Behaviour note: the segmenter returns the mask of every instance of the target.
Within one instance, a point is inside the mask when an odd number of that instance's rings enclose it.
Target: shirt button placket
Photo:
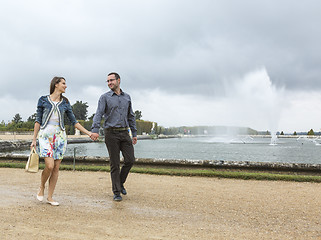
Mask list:
[[[119,94],[118,99],[118,105],[120,117],[119,119],[120,127],[122,124],[122,111],[121,102],[121,98]]]

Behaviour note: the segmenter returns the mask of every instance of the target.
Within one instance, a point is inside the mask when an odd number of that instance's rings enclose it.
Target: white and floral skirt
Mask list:
[[[38,138],[39,142],[39,156],[44,158],[46,157],[50,157],[56,160],[59,159],[63,159],[64,154],[66,150],[67,144],[67,137],[65,131],[62,131],[59,125],[52,125],[48,124],[45,129],[40,130]]]

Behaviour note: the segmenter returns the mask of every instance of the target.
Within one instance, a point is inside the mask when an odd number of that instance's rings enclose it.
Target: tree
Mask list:
[[[86,120],[87,118],[87,109],[88,107],[87,102],[83,103],[82,101],[78,101],[73,105],[72,106],[73,112],[77,120]]]
[[[12,121],[14,124],[22,123],[22,119],[19,113],[17,113],[14,117]]]
[[[92,114],[92,116],[87,119],[92,120],[93,120],[93,119],[95,115],[95,114],[96,113]]]
[[[284,135],[284,133],[285,132],[281,131],[280,135]]]
[[[142,114],[142,112],[138,110],[136,110],[135,113],[135,119],[137,120],[141,120]]]
[[[311,130],[306,134],[309,135],[315,135],[313,129],[309,129]]]
[[[293,134],[295,137],[297,134],[297,132],[295,130]]]
[[[33,114],[32,115],[28,117],[27,122],[35,122],[36,118],[36,115],[38,114],[35,113]]]

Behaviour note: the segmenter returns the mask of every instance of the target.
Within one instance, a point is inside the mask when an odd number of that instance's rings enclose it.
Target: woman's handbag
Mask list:
[[[35,173],[38,172],[39,168],[39,156],[36,151],[34,147],[33,147],[28,158],[28,159],[25,169],[27,172],[31,172]]]

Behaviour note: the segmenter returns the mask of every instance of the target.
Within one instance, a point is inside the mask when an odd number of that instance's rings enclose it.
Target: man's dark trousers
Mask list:
[[[112,190],[114,194],[120,194],[121,187],[125,182],[131,168],[135,160],[134,152],[134,148],[132,143],[132,139],[130,138],[129,133],[127,129],[126,130],[110,129],[109,128],[104,130],[105,134],[105,143],[108,150],[109,155],[110,159],[110,167],[112,186]],[[120,171],[120,150],[124,158],[124,164]]]

